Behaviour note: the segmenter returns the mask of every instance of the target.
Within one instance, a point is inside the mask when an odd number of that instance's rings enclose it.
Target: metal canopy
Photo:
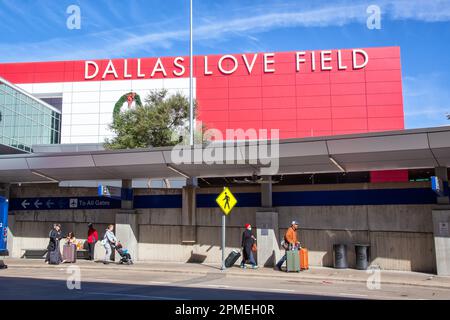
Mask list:
[[[344,171],[349,172],[442,167],[450,167],[450,126],[442,127],[360,134],[281,140],[279,146],[279,174],[323,173]],[[171,148],[154,148],[148,149],[109,151],[95,151],[29,154],[0,156],[0,183],[39,182],[75,180],[105,180],[143,178],[176,178],[184,175],[192,177],[210,178],[214,177],[247,176],[260,173],[261,164],[254,164],[250,161],[242,164],[214,164],[198,163],[176,165],[171,160]],[[226,150],[245,154],[249,147],[245,143],[227,144]],[[193,147],[187,147],[189,151],[201,150],[202,146],[198,145]],[[214,149],[225,148],[220,144],[214,144]]]

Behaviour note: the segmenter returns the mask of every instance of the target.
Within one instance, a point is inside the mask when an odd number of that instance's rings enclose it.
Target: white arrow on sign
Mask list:
[[[39,199],[34,202],[35,207],[39,209],[39,206],[43,204],[43,203],[39,201]]]
[[[49,199],[50,200],[47,200],[46,204],[47,208],[49,208],[55,203],[53,202]]]
[[[25,199],[21,204],[24,209],[26,209],[29,204],[30,206],[30,203]]]

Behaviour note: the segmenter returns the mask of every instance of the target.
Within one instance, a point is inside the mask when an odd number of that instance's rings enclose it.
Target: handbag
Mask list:
[[[256,243],[253,243],[251,250],[251,251],[256,252],[257,251],[257,247]]]

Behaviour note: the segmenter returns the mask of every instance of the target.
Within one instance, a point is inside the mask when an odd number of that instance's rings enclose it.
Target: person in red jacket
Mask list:
[[[88,231],[87,243],[88,247],[88,260],[94,261],[94,255],[95,245],[98,240],[98,233],[96,229],[94,228],[92,223],[89,223],[88,228],[89,228]]]

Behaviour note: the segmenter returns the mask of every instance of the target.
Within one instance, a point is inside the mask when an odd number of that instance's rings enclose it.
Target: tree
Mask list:
[[[187,98],[180,93],[169,95],[167,90],[152,90],[148,96],[144,99],[144,104],[137,103],[135,108],[128,110],[124,112],[115,114],[113,123],[109,125],[110,130],[114,132],[116,136],[111,139],[106,139],[105,144],[105,149],[125,149],[170,146],[180,143],[189,131],[189,102]]]

